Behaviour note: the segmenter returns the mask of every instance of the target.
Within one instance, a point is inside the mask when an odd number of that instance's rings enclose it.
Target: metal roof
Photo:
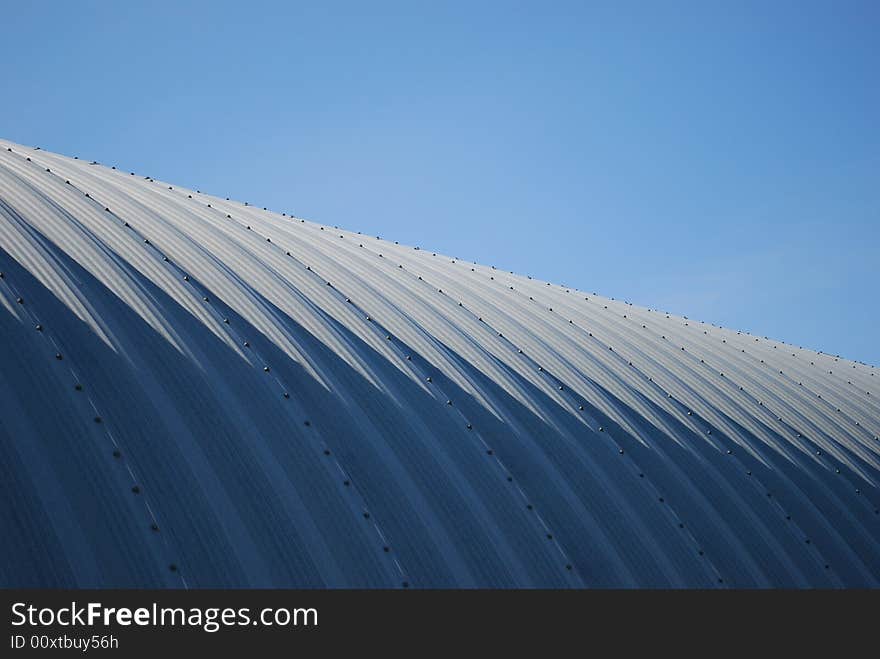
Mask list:
[[[74,587],[802,587],[877,586],[880,573],[880,376],[869,366],[378,238],[319,224],[94,163],[0,140],[0,585]]]

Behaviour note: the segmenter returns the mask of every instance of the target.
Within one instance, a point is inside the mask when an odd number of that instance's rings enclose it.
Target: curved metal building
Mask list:
[[[0,586],[56,587],[876,587],[880,578],[880,380],[874,367],[345,230],[320,225],[90,162],[0,141]]]

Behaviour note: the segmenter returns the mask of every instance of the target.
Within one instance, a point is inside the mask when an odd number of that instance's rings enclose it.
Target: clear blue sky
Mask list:
[[[39,2],[2,2],[0,135],[14,141],[93,159],[225,196],[389,238],[880,365],[880,3],[876,2],[427,2]]]

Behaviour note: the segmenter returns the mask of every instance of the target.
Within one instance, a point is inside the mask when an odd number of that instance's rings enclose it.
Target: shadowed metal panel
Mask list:
[[[757,337],[224,199],[93,163],[0,141],[0,522],[0,584],[5,586],[330,587],[877,587],[880,570],[880,415],[874,367]]]

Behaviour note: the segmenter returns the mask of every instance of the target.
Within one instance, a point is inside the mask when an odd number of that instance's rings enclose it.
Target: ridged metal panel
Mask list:
[[[874,367],[337,228],[325,226],[85,161],[0,141],[0,586],[350,587],[877,587],[880,573],[880,404]]]

